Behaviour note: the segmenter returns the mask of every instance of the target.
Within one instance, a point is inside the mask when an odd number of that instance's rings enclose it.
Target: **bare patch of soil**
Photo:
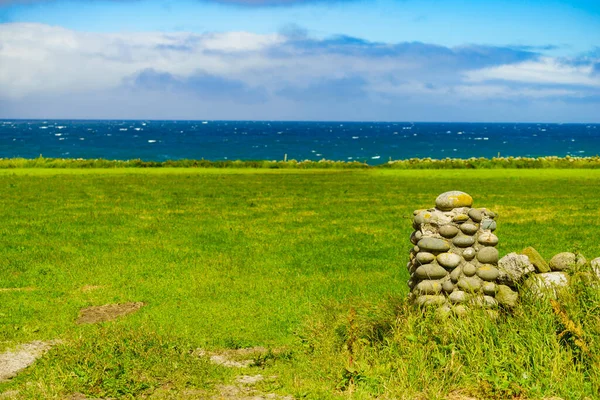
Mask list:
[[[15,350],[2,353],[0,353],[0,382],[10,379],[26,368],[31,365],[54,345],[58,343],[58,341],[49,341],[45,342],[41,341],[35,341],[18,346]]]
[[[127,315],[136,312],[145,305],[143,302],[129,302],[131,303],[115,304],[111,304],[100,306],[95,306],[82,309],[76,322],[79,324],[90,324],[111,321],[121,316]]]
[[[244,368],[252,365],[255,357],[265,354],[268,350],[263,347],[253,347],[251,348],[247,348],[231,350],[227,350],[219,352],[210,352],[200,349],[196,350],[195,355],[209,357],[210,361],[214,364],[232,368]]]
[[[223,385],[218,387],[219,391],[219,395],[213,396],[212,400],[289,400],[293,400],[293,396],[287,396],[283,397],[272,393],[266,394],[260,392],[253,388],[255,384],[265,379],[262,375],[244,375],[237,377],[235,383],[232,385]],[[272,380],[275,377],[271,377]]]

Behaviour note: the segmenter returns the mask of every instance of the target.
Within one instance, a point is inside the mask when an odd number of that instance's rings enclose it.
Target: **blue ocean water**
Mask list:
[[[33,158],[40,156],[56,158],[97,158],[125,160],[136,159],[158,161],[181,159],[233,160],[282,160],[287,153],[287,159],[306,160],[318,160],[322,159],[348,161],[356,160],[377,164],[393,159],[404,159],[416,157],[455,158],[510,156],[592,156],[600,154],[600,124],[542,124],[482,123],[337,122],[215,121],[162,121],[0,120],[0,158],[20,157]]]

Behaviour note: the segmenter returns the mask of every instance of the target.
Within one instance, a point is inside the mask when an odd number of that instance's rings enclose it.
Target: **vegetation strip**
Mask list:
[[[280,169],[505,169],[509,168],[528,169],[542,169],[546,168],[569,169],[600,169],[600,156],[585,157],[567,156],[563,157],[553,156],[531,157],[500,157],[486,158],[482,157],[465,159],[455,158],[434,159],[430,158],[415,158],[399,160],[390,160],[382,164],[374,165],[359,161],[340,161],[323,159],[318,161],[308,160],[203,160],[194,160],[188,159],[157,161],[145,161],[140,159],[126,160],[53,158],[40,157],[35,159],[13,158],[0,159],[0,169],[31,168],[128,168],[213,168],[222,169],[237,168]]]

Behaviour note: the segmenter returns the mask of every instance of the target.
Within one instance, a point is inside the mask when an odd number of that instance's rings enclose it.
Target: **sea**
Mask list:
[[[360,161],[375,165],[392,160],[415,158],[445,158],[571,156],[585,157],[600,155],[600,124],[498,123],[346,122],[208,121],[105,120],[101,121],[72,120],[0,120],[0,158],[35,158],[41,156],[49,158],[68,158],[159,161],[183,159],[228,160],[313,160]]]

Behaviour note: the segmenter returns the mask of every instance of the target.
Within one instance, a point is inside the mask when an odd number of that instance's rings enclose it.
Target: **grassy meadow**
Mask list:
[[[61,339],[61,343],[12,381],[0,384],[0,391],[17,398],[63,398],[78,392],[90,397],[133,398],[209,398],[239,374],[258,374],[273,377],[258,384],[261,391],[309,399],[468,399],[547,399],[556,396],[566,399],[600,398],[600,291],[586,280],[576,280],[558,304],[526,296],[515,310],[501,312],[496,322],[475,311],[469,318],[438,321],[432,312],[415,310],[405,303],[412,210],[432,207],[439,192],[459,189],[472,195],[476,206],[497,211],[500,256],[532,245],[547,259],[561,251],[580,251],[589,259],[600,257],[600,170],[528,170],[260,169],[0,169],[0,288],[26,288],[20,291],[0,291],[0,352],[29,341]],[[88,306],[141,301],[147,305],[136,313],[111,322],[92,325],[75,325],[79,310]],[[195,350],[200,348],[215,352],[257,346],[270,349],[243,371],[212,364]]]

